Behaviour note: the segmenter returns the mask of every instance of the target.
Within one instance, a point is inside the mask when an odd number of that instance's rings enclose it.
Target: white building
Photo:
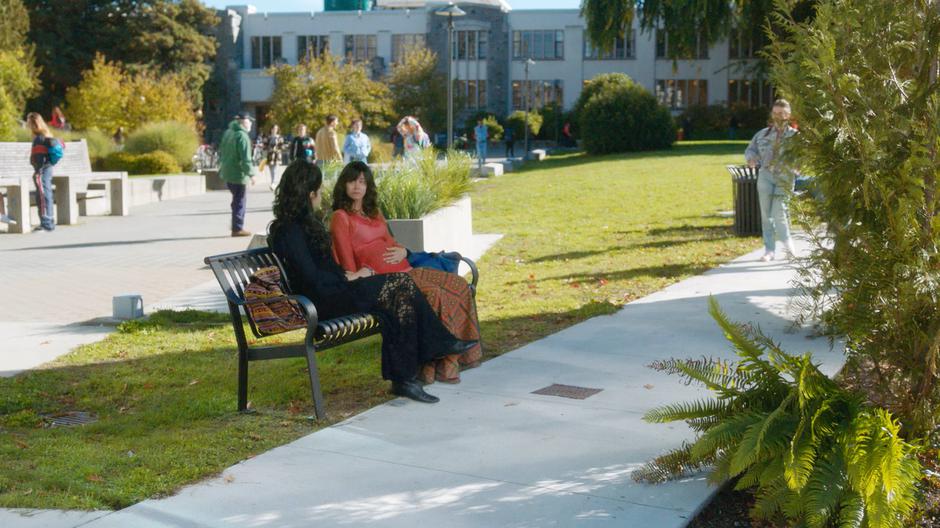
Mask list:
[[[618,40],[611,53],[597,54],[586,38],[585,23],[577,9],[553,10],[513,10],[502,0],[474,0],[457,2],[468,15],[454,19],[455,45],[452,71],[469,113],[483,109],[501,116],[523,107],[525,90],[529,88],[533,108],[555,100],[570,110],[585,84],[600,73],[623,72],[640,83],[677,111],[692,104],[721,104],[744,101],[753,106],[769,106],[772,93],[768,84],[747,78],[745,65],[753,59],[753,46],[734,38],[697,51],[695,59],[674,61],[666,58],[668,39],[663,31],[640,32],[636,26],[627,38]],[[444,4],[413,0],[381,0],[373,10],[294,13],[263,13],[250,6],[231,6],[222,12],[220,59],[225,62],[222,99],[213,103],[217,114],[227,114],[239,110],[253,111],[263,125],[274,83],[266,68],[281,61],[294,65],[307,53],[331,53],[343,59],[368,62],[375,77],[387,73],[406,46],[416,43],[427,45],[441,57],[446,57],[446,18],[433,13]],[[536,62],[530,66],[526,86],[525,61],[529,57]]]

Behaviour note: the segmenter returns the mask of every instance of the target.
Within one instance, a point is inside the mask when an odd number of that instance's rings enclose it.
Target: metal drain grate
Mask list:
[[[604,389],[591,388],[559,384],[552,384],[552,385],[533,391],[532,394],[555,396],[583,400],[600,392]]]
[[[71,426],[84,425],[96,422],[99,419],[94,414],[82,411],[72,411],[53,415],[49,415],[45,417],[48,422],[49,427]]]

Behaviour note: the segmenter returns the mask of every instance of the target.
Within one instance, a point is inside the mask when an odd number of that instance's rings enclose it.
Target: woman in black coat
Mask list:
[[[421,364],[452,354],[459,354],[474,346],[477,342],[459,340],[446,330],[409,275],[402,273],[376,275],[369,267],[347,273],[336,264],[332,257],[330,233],[323,224],[320,208],[322,193],[322,173],[316,165],[306,160],[298,160],[288,166],[277,189],[273,208],[275,218],[269,229],[268,243],[283,264],[293,292],[311,298],[322,320],[355,313],[368,312],[380,319],[382,338],[382,378],[392,381],[392,391],[396,394],[429,403],[437,402],[437,398],[425,392],[415,378]]]

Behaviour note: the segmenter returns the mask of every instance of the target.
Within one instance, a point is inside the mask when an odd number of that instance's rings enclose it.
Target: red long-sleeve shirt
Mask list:
[[[396,264],[385,263],[384,254],[389,248],[401,245],[389,234],[386,221],[380,212],[375,218],[368,218],[358,214],[351,214],[343,210],[336,210],[333,214],[330,224],[334,260],[346,271],[356,271],[367,265],[377,273],[405,272],[412,269],[406,258]]]

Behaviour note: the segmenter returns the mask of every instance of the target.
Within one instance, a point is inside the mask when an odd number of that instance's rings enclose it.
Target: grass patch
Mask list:
[[[318,357],[330,423],[315,423],[306,418],[313,412],[302,358],[252,363],[249,396],[258,414],[235,414],[236,394],[234,339],[226,316],[196,312],[162,312],[145,321],[127,323],[102,342],[79,348],[43,368],[0,381],[0,507],[104,509],[124,507],[147,498],[169,494],[183,485],[216,474],[231,465],[388,400],[387,384],[380,379],[378,337],[322,352]],[[479,263],[482,274],[478,299],[487,354],[492,357],[596,315],[613,313],[623,304],[758,247],[758,240],[733,237],[730,220],[713,214],[731,206],[731,184],[723,165],[741,160],[744,142],[683,143],[668,151],[592,158],[577,154],[562,156],[477,185],[472,192],[476,233],[502,233],[506,236]],[[94,412],[100,420],[84,427],[47,428],[48,416],[72,410]],[[299,339],[295,333],[279,339]]]

